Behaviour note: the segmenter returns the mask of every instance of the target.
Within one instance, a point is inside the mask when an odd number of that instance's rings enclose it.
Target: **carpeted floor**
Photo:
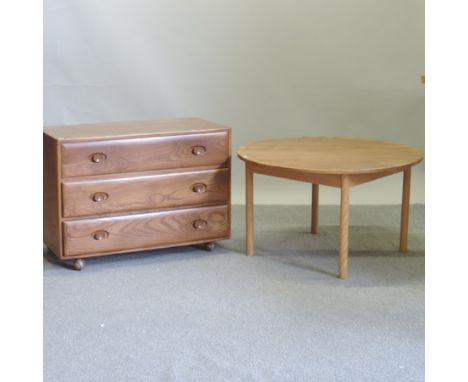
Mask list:
[[[231,240],[223,242],[212,253],[188,247],[126,255],[112,256],[89,260],[85,269],[77,273],[44,260],[44,381],[201,381],[205,382],[226,381],[360,381],[424,381],[424,205],[414,205],[411,210],[409,253],[404,255],[397,252],[399,237],[399,206],[351,206],[349,278],[343,282],[336,278],[338,238],[338,207],[321,206],[319,235],[309,235],[309,207],[293,206],[259,206],[255,208],[256,256],[249,258],[244,255],[244,207],[233,207]]]

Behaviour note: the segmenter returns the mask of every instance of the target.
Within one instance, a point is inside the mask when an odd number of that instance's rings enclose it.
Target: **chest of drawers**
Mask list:
[[[44,244],[61,260],[72,260],[76,270],[84,266],[84,258],[112,254],[184,245],[203,244],[210,250],[216,241],[230,238],[230,187],[231,133],[230,129],[214,123],[194,118],[155,121],[82,125],[45,128],[43,138],[44,191]]]

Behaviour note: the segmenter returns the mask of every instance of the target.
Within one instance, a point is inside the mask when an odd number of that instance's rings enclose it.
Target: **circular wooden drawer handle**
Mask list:
[[[198,229],[196,230],[201,230],[206,228],[207,226],[207,221],[202,219],[196,219],[192,224],[193,228]]]
[[[206,148],[205,146],[197,145],[198,146],[193,146],[192,150],[192,154],[196,156],[204,155],[206,152]]]
[[[103,192],[97,192],[92,195],[91,198],[94,202],[101,202],[107,199],[108,199],[109,195],[107,193]]]
[[[107,155],[103,153],[95,153],[90,156],[90,160],[94,163],[100,163],[106,160],[107,159]]]
[[[206,191],[207,189],[207,185],[203,183],[197,183],[192,185],[192,191],[196,193],[202,193]]]
[[[106,231],[102,230],[98,231],[97,231],[92,234],[94,239],[97,240],[101,240],[106,239],[109,235],[110,234]]]

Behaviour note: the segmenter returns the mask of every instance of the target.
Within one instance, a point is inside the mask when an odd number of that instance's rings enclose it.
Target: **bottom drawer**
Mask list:
[[[63,223],[64,251],[64,256],[72,256],[120,252],[183,244],[187,244],[225,238],[230,234],[230,222],[228,206],[216,206],[139,214],[67,221]]]

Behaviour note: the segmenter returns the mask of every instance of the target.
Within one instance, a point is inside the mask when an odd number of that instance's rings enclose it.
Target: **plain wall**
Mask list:
[[[243,203],[243,164],[235,155],[236,147],[254,140],[276,137],[297,136],[344,136],[392,140],[424,149],[424,88],[419,78],[424,72],[424,0],[304,0],[300,1],[256,0],[247,1],[233,0],[132,0],[44,0],[44,125],[198,116],[230,126],[233,130],[233,203]],[[310,202],[310,185],[256,175],[255,203],[276,204],[301,204]],[[397,175],[351,189],[351,203],[370,204],[401,203],[401,174]],[[422,163],[413,170],[412,202],[424,203],[424,167]],[[338,204],[339,195],[336,189],[322,187],[321,203]]]

